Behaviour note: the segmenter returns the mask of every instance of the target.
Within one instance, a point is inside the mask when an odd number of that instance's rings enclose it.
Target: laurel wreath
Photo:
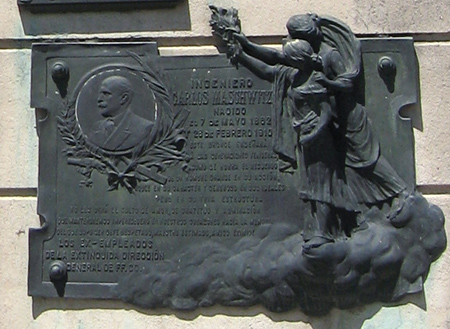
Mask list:
[[[227,8],[217,7],[211,4],[209,7],[211,11],[211,18],[209,22],[212,29],[212,34],[220,37],[227,46],[227,56],[231,64],[232,64],[238,67],[238,61],[237,57],[242,50],[241,49],[240,43],[235,40],[234,35],[241,33],[241,22],[238,15],[238,11],[234,8]]]
[[[190,157],[184,149],[186,142],[186,134],[184,128],[189,112],[183,109],[174,115],[173,104],[169,93],[163,82],[162,77],[150,56],[146,56],[147,60],[145,61],[135,53],[129,52],[130,56],[136,60],[138,66],[127,66],[126,68],[141,75],[153,96],[155,100],[155,106],[160,116],[155,133],[125,154],[114,154],[108,153],[88,142],[86,136],[82,131],[76,117],[75,105],[76,101],[76,96],[69,102],[64,102],[60,114],[57,118],[58,127],[62,140],[69,146],[62,151],[67,158],[67,163],[78,167],[77,171],[84,177],[79,184],[89,187],[93,185],[92,176],[94,170],[106,176],[109,186],[108,191],[116,190],[121,186],[126,188],[130,193],[134,193],[135,189],[139,182],[144,182],[152,180],[163,185],[167,182],[167,178],[161,174],[169,167],[181,163],[186,167]]]

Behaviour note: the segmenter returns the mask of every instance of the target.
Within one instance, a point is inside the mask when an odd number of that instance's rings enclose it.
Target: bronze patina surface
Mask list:
[[[376,301],[390,302],[420,290],[432,261],[439,257],[446,245],[442,211],[429,203],[415,190],[414,152],[411,113],[403,110],[414,108],[420,118],[417,60],[411,38],[358,40],[342,22],[327,17],[339,38],[332,42],[322,24],[323,46],[303,39],[295,19],[281,52],[255,45],[241,33],[237,12],[213,8],[212,27],[229,55],[160,57],[155,43],[79,44],[35,44],[33,50],[31,104],[37,111],[37,127],[39,138],[39,169],[38,212],[44,225],[30,231],[29,294],[33,296],[120,299],[147,308],[167,307],[182,310],[219,304],[245,306],[262,304],[274,312],[298,307],[309,314],[325,314],[333,307],[345,308]],[[339,90],[339,83],[347,82],[347,90]]]

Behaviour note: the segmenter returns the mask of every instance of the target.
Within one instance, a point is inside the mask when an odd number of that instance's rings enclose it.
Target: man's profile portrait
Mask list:
[[[98,109],[103,118],[92,125],[88,140],[102,148],[111,151],[122,151],[134,147],[144,140],[150,133],[153,127],[154,123],[133,113],[130,107],[134,92],[131,83],[126,77],[115,75],[107,78],[102,82],[98,91],[97,102]]]

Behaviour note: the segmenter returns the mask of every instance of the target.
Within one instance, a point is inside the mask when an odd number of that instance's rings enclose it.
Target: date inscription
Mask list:
[[[188,246],[211,240],[231,246],[240,239],[253,236],[260,225],[271,224],[280,219],[280,213],[286,210],[281,206],[291,199],[295,212],[295,205],[299,203],[291,178],[280,172],[279,160],[272,149],[272,138],[275,130],[272,114],[274,96],[271,85],[258,79],[245,69],[236,70],[225,63],[219,67],[171,68],[169,59],[165,71],[169,81],[174,113],[187,110],[190,114],[184,124],[186,147],[190,159],[185,166],[174,166],[165,171],[166,181],[164,185],[151,180],[138,183],[132,194],[123,188],[109,191],[105,179],[97,172],[92,173],[92,185],[80,185],[76,178],[76,168],[67,166],[63,159],[58,159],[57,190],[72,191],[58,196],[55,236],[44,243],[43,267],[48,269],[56,260],[66,264],[69,281],[84,282],[104,282],[115,283],[124,275],[135,272],[141,272],[159,262],[169,259]],[[286,220],[296,221],[296,217],[286,214]]]

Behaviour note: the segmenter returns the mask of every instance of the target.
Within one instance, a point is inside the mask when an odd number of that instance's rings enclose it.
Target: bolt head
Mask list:
[[[60,281],[66,278],[67,272],[67,268],[65,264],[61,261],[55,261],[50,264],[49,275],[51,281]]]
[[[380,75],[385,75],[383,76],[391,75],[396,73],[396,65],[394,61],[389,57],[387,56],[381,57],[378,63],[378,70]]]
[[[63,62],[56,62],[52,67],[52,77],[55,81],[58,80],[58,81],[67,80],[69,75],[69,68],[67,64]]]

